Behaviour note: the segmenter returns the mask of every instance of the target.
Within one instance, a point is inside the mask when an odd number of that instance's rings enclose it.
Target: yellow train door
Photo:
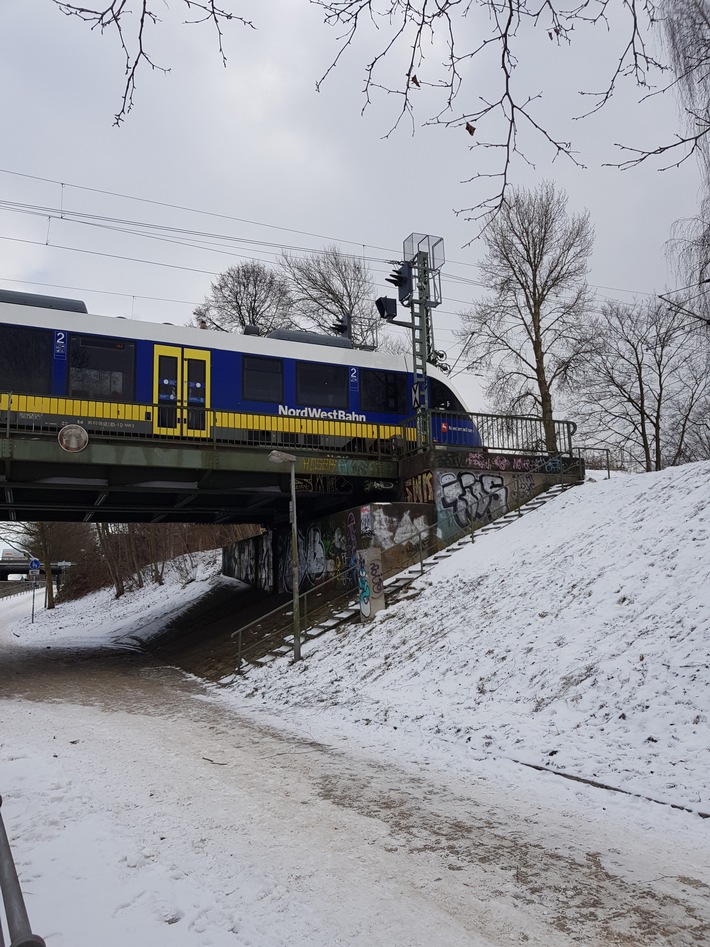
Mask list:
[[[197,437],[208,437],[210,433],[210,352],[176,346],[156,345],[154,349],[154,374],[153,397],[154,405],[153,430],[155,434]]]

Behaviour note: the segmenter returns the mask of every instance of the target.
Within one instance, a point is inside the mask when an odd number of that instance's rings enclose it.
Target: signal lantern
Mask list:
[[[400,303],[404,305],[409,305],[412,297],[413,289],[413,276],[411,263],[406,262],[402,264],[386,278],[386,282],[390,283],[398,289],[398,298]]]
[[[391,321],[395,319],[397,315],[397,301],[388,297],[381,297],[375,300],[376,307],[381,318]]]

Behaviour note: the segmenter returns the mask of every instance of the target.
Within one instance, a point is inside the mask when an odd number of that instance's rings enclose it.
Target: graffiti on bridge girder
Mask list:
[[[351,480],[341,476],[331,476],[325,475],[300,475],[296,477],[296,492],[301,493],[340,494],[349,494],[353,492],[353,485]]]

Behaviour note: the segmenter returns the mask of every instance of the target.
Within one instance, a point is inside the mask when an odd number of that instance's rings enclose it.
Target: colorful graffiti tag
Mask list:
[[[564,457],[548,457],[537,455],[514,455],[489,453],[484,450],[467,452],[446,452],[438,456],[439,466],[443,468],[509,471],[519,472],[560,473],[577,469],[579,465],[577,459]]]
[[[375,547],[370,547],[357,552],[356,559],[358,592],[359,598],[360,616],[362,621],[368,621],[385,605],[384,582],[381,551]]]

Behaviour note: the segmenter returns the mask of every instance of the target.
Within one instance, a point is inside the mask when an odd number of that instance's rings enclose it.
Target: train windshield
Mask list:
[[[432,378],[430,381],[430,408],[433,410],[445,410],[455,412],[467,413],[466,409],[459,400],[447,386],[438,379]]]

